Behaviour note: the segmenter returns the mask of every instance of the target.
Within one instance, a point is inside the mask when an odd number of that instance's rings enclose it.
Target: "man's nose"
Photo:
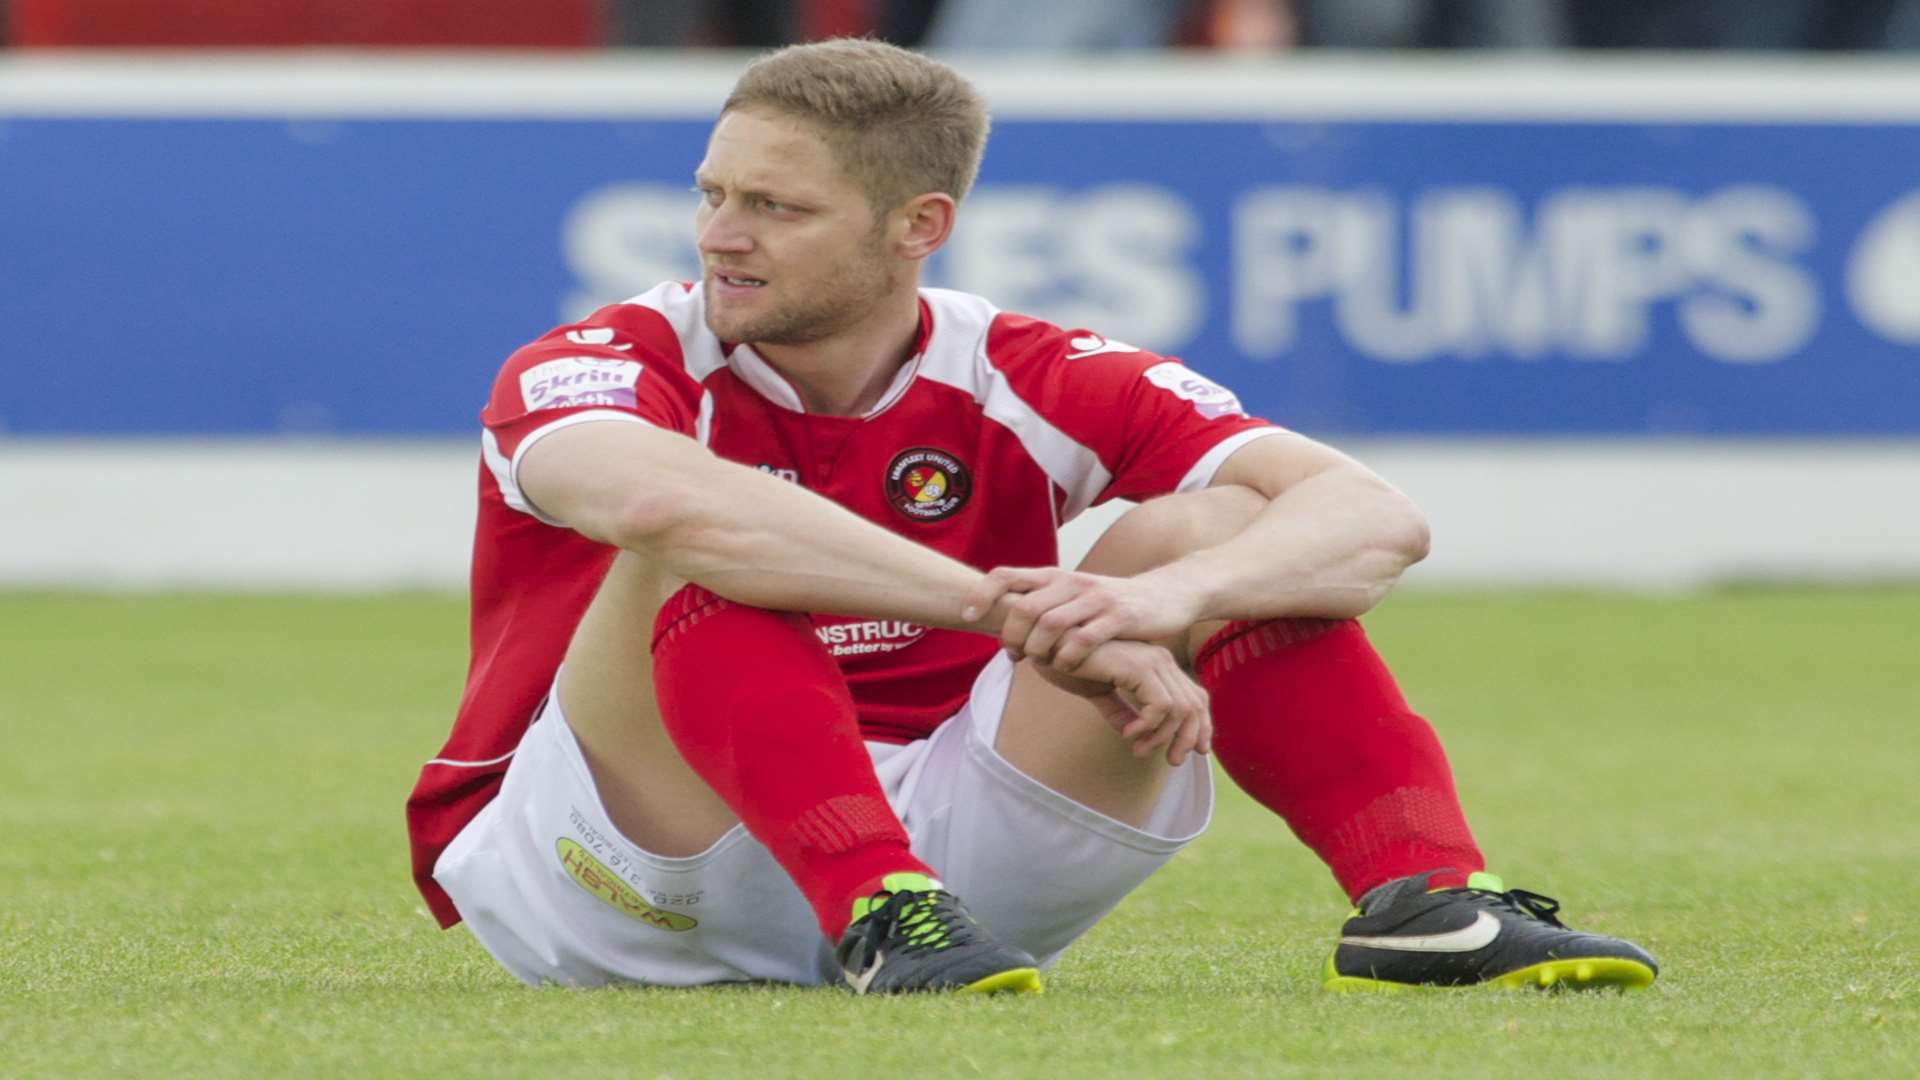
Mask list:
[[[744,253],[750,251],[753,245],[751,237],[742,226],[742,221],[731,205],[724,204],[711,210],[698,230],[696,240],[698,249],[703,252],[724,253]]]

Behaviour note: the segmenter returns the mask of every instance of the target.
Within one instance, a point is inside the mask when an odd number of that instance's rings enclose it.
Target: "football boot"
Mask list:
[[[854,920],[841,939],[836,954],[848,986],[856,993],[961,992],[1039,992],[1041,988],[1037,963],[1027,952],[997,941],[967,913],[958,898],[924,875],[901,873],[884,877],[881,891],[855,902]]]
[[[1559,921],[1557,900],[1522,890],[1508,890],[1498,875],[1482,872],[1471,874],[1465,887],[1428,891],[1427,880],[1435,871],[1391,881],[1366,893],[1342,929],[1340,939],[1323,968],[1323,987],[1334,991],[1481,986],[1547,989],[1638,989],[1653,983],[1659,968],[1649,953],[1629,941],[1572,930]]]

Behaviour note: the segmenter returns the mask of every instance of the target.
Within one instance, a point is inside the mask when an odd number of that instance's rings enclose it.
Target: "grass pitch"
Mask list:
[[[1368,621],[1413,701],[1441,730],[1482,845],[1511,884],[1561,897],[1570,923],[1638,939],[1663,962],[1661,981],[1642,995],[1548,996],[1479,992],[1374,997],[1322,995],[1314,977],[1345,909],[1328,876],[1276,821],[1226,787],[1214,829],[1068,954],[1040,998],[857,1000],[834,991],[762,988],[691,991],[521,989],[464,934],[436,930],[408,882],[400,807],[419,763],[440,745],[464,666],[464,604],[457,598],[147,598],[0,593],[0,1076],[648,1076],[1371,1075],[1384,1068],[1430,1075],[1920,1075],[1920,590],[1734,591],[1685,600],[1576,595],[1400,595]]]

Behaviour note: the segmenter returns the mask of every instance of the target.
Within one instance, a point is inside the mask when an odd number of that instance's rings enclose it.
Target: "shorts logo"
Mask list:
[[[621,913],[654,927],[671,931],[687,931],[697,926],[697,920],[689,916],[660,909],[648,903],[635,891],[592,855],[580,843],[562,836],[555,842],[561,865],[575,882],[595,897]]]
[[[1176,362],[1169,361],[1149,367],[1142,375],[1151,383],[1194,405],[1195,411],[1204,418],[1211,419],[1229,415],[1246,416],[1244,410],[1236,396],[1229,390]]]
[[[897,511],[911,520],[927,522],[943,519],[958,511],[969,498],[971,491],[971,475],[958,458],[942,450],[921,447],[903,451],[894,458],[887,468],[884,479],[886,497]]]
[[[635,388],[643,367],[637,361],[578,356],[556,359],[537,364],[520,374],[519,379],[523,400],[528,411],[577,406],[598,406],[633,407],[636,403]]]

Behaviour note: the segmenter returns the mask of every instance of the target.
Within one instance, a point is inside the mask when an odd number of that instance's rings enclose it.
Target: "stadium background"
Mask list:
[[[998,123],[979,187],[931,279],[1188,360],[1263,414],[1361,454],[1428,506],[1439,540],[1412,583],[1680,585],[1749,578],[1880,579],[1920,574],[1920,464],[1920,74],[1903,53],[1693,55],[1539,50],[1373,54],[1301,48],[1290,52],[957,52],[992,101]],[[468,538],[476,412],[490,372],[507,351],[558,321],[691,270],[686,179],[738,55],[432,51],[121,52],[16,49],[0,70],[0,475],[17,517],[0,535],[0,584],[60,586],[458,587]],[[334,39],[577,45],[620,29],[620,5],[359,5],[345,1],[244,5],[140,4],[14,0],[13,37],[26,44],[200,40],[271,45],[331,26]],[[813,4],[740,16],[736,35],[859,27],[860,4]]]
[[[1184,358],[1254,410],[1356,452],[1428,510],[1435,551],[1378,619],[1376,635],[1443,722],[1478,826],[1519,864],[1549,867],[1592,892],[1643,865],[1651,890],[1608,894],[1666,932],[1656,952],[1680,950],[1660,1007],[1692,1041],[1656,1039],[1665,1072],[1795,1063],[1795,1070],[1896,1073],[1917,1061],[1914,939],[1863,896],[1900,894],[1920,845],[1908,811],[1920,687],[1910,655],[1920,557],[1920,62],[1916,5],[1905,0],[1218,0],[1215,3],[987,4],[983,24],[946,26],[941,4],[439,0],[0,0],[0,972],[25,991],[75,994],[88,1013],[0,994],[0,1073],[85,1071],[153,1051],[183,1071],[209,1049],[178,1030],[223,1032],[257,1069],[286,1069],[288,1044],[344,1070],[412,1000],[378,997],[391,980],[332,964],[376,943],[450,1013],[468,985],[497,990],[465,940],[416,926],[399,867],[398,800],[412,766],[437,744],[459,677],[460,589],[479,452],[475,416],[497,362],[556,321],[691,271],[687,186],[706,127],[749,48],[833,31],[962,44],[948,55],[984,90],[997,116],[980,183],[935,282]],[[1334,911],[1299,852],[1254,846],[1231,804],[1213,838],[1185,862],[1224,895],[1255,886],[1220,873],[1251,849],[1301,872],[1262,900],[1319,947]],[[1697,950],[1733,918],[1826,1012],[1792,1012],[1785,991],[1756,1006],[1706,979],[1735,957]],[[1479,1012],[1393,1018],[1390,1023],[1527,1072],[1543,1044],[1481,1037]],[[310,1011],[330,988],[358,987],[370,1014],[332,1032],[259,1028],[252,994]],[[1555,760],[1603,787],[1649,797],[1589,815],[1551,782]],[[624,1006],[491,999],[465,1038],[507,1013],[616,1016]],[[1067,986],[1114,1008],[1116,946],[1092,949]],[[1153,888],[1116,917],[1119,939],[1150,941],[1148,920],[1192,902]],[[1638,1020],[1538,1021],[1584,1046],[1639,1040]],[[1738,923],[1713,889],[1775,890],[1773,924]],[[1834,971],[1793,970],[1799,944],[1822,939],[1833,904]],[[1221,1014],[1276,1031],[1265,989]],[[1726,1004],[1747,1018],[1713,1038],[1685,1023]],[[504,1025],[505,1062],[523,1045],[551,1048],[523,1026]],[[1584,740],[1531,731],[1566,708]],[[209,852],[260,844],[273,855],[215,862]],[[1070,554],[1107,518],[1096,512],[1068,537]],[[377,914],[314,913],[308,895]],[[1132,1047],[1129,1062],[1173,1052],[1174,1040]],[[331,883],[291,870],[318,851]],[[124,987],[146,987],[161,1005],[128,1005]]]

